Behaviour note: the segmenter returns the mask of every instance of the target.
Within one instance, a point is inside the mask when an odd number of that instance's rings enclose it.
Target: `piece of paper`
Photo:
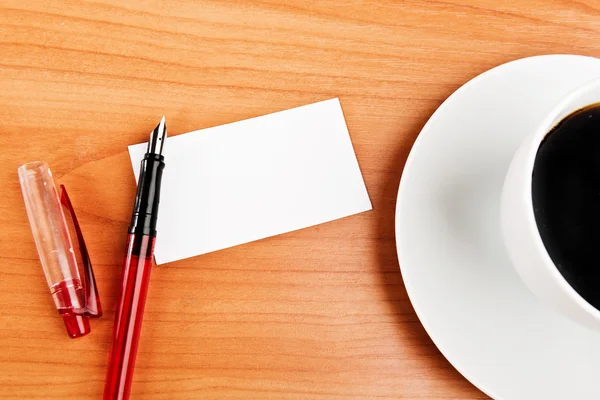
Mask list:
[[[338,99],[333,99],[259,117],[170,137],[164,144],[165,167],[163,175],[155,252],[156,263],[163,264],[330,221],[372,209]],[[132,164],[137,181],[141,161],[148,145],[144,143],[128,147]]]

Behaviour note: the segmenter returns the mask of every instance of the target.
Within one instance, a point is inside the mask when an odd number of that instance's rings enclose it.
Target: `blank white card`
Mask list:
[[[165,164],[160,201],[155,258],[159,265],[326,222],[372,209],[338,99],[333,99],[259,117],[197,131],[168,138],[164,146]],[[144,143],[128,147],[132,164],[137,181],[141,161],[148,145]]]

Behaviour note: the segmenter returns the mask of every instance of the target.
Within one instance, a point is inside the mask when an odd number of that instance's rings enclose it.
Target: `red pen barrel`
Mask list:
[[[139,337],[140,335],[153,255],[155,238],[148,235],[130,234],[128,237],[127,252],[122,273],[122,284],[120,297],[116,312],[104,394],[104,400],[122,400],[129,398],[133,375]]]

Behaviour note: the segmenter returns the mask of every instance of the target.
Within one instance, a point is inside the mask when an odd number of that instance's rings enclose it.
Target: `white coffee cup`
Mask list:
[[[522,143],[513,158],[506,176],[502,193],[501,206],[501,226],[504,242],[512,262],[521,278],[533,293],[545,302],[574,321],[586,326],[600,331],[600,311],[594,307],[578,294],[557,269],[546,250],[536,224],[532,199],[532,173],[537,152],[542,141],[551,130],[563,119],[570,114],[589,105],[600,103],[600,80],[595,80],[579,87],[559,101],[538,126]]]

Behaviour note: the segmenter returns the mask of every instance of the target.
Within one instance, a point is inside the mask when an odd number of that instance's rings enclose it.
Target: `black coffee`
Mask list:
[[[600,104],[596,104],[572,113],[561,121],[546,137],[540,146],[535,161],[533,171],[532,193],[535,219],[546,250],[562,275],[579,294],[596,308],[600,310]]]

